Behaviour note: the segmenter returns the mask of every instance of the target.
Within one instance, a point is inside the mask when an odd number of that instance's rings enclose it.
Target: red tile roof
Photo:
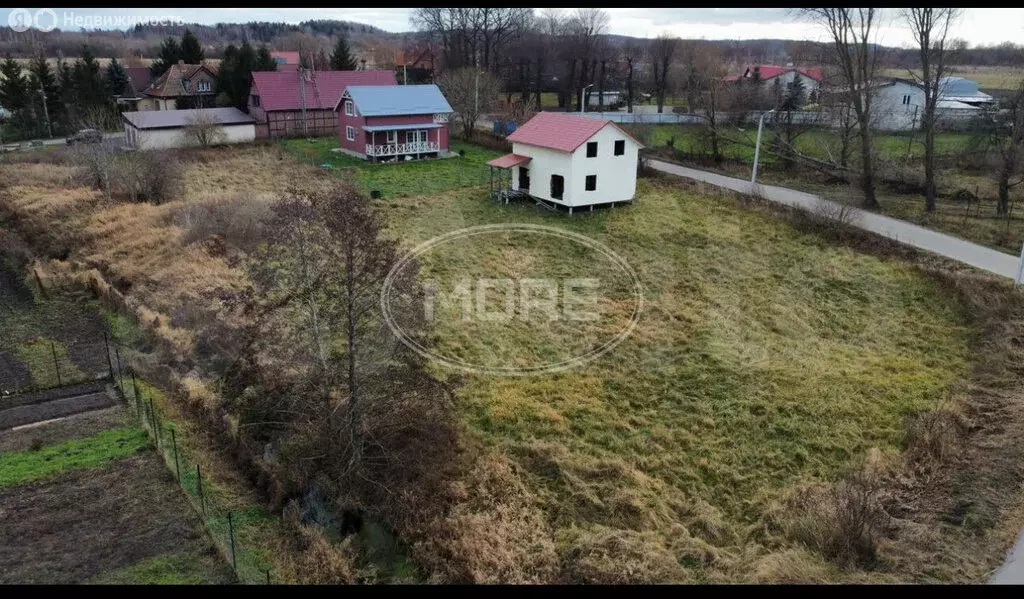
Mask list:
[[[505,169],[530,162],[532,159],[531,157],[523,156],[512,153],[506,155],[488,162],[487,165]]]
[[[363,71],[326,71],[310,72],[306,85],[306,108],[333,110],[347,87],[354,85],[370,86],[379,85],[397,85],[397,80],[394,72],[389,70],[367,70]],[[288,110],[300,110],[302,106],[301,94],[298,73],[291,71],[261,71],[253,73],[253,93],[260,95],[260,105],[265,111]]]
[[[795,71],[820,83],[823,79],[821,68],[786,67],[771,65],[750,65],[745,72],[744,77],[751,77],[756,67],[760,66],[760,76],[762,80],[771,79],[790,71]]]
[[[609,120],[584,117],[568,113],[554,112],[540,112],[507,137],[509,141],[553,149],[566,152],[573,152],[607,125],[611,124],[636,141],[633,137]]]
[[[271,52],[271,57],[275,59],[280,58],[284,59],[286,64],[300,64],[300,53],[297,51],[280,52],[274,51],[276,52]]]

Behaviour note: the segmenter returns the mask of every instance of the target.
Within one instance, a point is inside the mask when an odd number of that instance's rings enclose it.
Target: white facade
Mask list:
[[[136,150],[150,150],[188,147],[197,145],[195,140],[186,135],[184,127],[173,127],[149,129],[140,129],[125,121],[125,146]],[[255,141],[255,124],[251,123],[218,126],[217,132],[211,134],[211,139],[216,140],[216,144],[226,144],[247,143]]]
[[[571,208],[632,201],[636,193],[636,177],[640,145],[635,140],[610,122],[572,153],[515,142],[513,144],[513,154],[530,157],[531,161],[521,167],[512,167],[512,189],[528,192],[531,196]],[[561,175],[563,183],[562,198],[552,197],[552,178]],[[529,190],[522,189],[520,185],[520,169],[525,169],[529,179]],[[588,143],[597,142],[597,157],[587,157]],[[587,176],[596,177],[594,190],[587,190]],[[616,141],[623,141],[623,154],[615,155]]]
[[[882,130],[910,130],[920,125],[925,102],[924,93],[922,88],[903,81],[894,81],[894,83],[877,88],[874,92],[872,99],[873,124],[875,128]]]
[[[775,81],[778,80],[782,93],[786,93],[790,88],[794,81],[798,73],[794,70],[790,70],[770,79],[763,80],[762,85],[764,89],[770,91],[774,89]],[[807,101],[818,91],[819,86],[819,82],[804,74],[799,74],[804,87],[804,100]]]

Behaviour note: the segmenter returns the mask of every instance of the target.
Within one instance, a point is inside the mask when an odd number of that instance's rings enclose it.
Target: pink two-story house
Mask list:
[[[359,158],[380,162],[447,156],[449,146],[449,117],[453,111],[437,85],[369,86],[348,86],[334,110],[338,113],[340,144],[340,151]]]

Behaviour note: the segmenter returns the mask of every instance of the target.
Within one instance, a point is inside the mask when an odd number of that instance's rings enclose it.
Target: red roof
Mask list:
[[[555,112],[540,112],[507,137],[509,141],[553,149],[566,152],[573,152],[607,125],[612,124],[636,141],[633,137],[609,120],[584,117],[569,113]]]
[[[300,53],[297,51],[280,52],[274,51],[276,52],[271,52],[271,57],[275,59],[280,58],[284,59],[285,64],[299,64],[301,61],[300,57]]]
[[[760,76],[762,80],[768,80],[790,71],[795,71],[820,83],[823,79],[823,75],[820,68],[789,67],[770,65],[750,65],[745,72],[744,77],[751,77],[756,67],[760,67]]]
[[[531,161],[532,157],[523,156],[512,153],[490,161],[487,164],[494,167],[506,169],[511,168],[518,165],[527,163]]]
[[[353,85],[371,86],[376,85],[397,85],[397,80],[394,72],[389,70],[366,70],[362,71],[319,71],[310,73],[306,85],[306,108],[333,110],[347,87]],[[253,93],[260,95],[260,105],[265,111],[288,110],[301,110],[302,103],[298,72],[289,71],[253,71]]]

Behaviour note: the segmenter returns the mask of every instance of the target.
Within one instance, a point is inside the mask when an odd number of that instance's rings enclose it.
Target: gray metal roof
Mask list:
[[[443,113],[454,112],[437,85],[423,85],[375,86],[349,86],[346,91],[352,98],[361,115],[366,116],[392,116]]]
[[[432,129],[441,127],[441,125],[436,123],[421,123],[419,124],[387,125],[367,126],[362,127],[363,131],[372,132],[398,130]]]
[[[256,122],[252,117],[234,107],[180,110],[123,112],[122,117],[138,129],[152,129],[185,127],[201,119],[208,119],[212,122],[223,125],[229,125],[250,124]]]

